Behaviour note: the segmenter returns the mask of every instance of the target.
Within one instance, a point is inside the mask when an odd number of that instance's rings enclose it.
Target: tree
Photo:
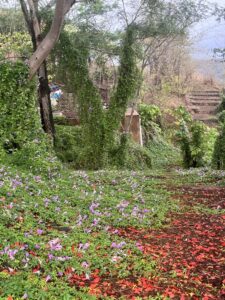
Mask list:
[[[20,0],[21,7],[33,45],[33,53],[28,62],[29,66],[29,76],[31,80],[35,74],[38,73],[39,87],[39,101],[42,124],[44,131],[54,137],[55,132],[52,112],[50,98],[50,92],[48,82],[48,76],[47,71],[46,60],[49,54],[55,45],[59,37],[63,22],[66,14],[74,4],[75,4],[76,0],[60,0],[52,1],[48,4],[47,9],[51,8],[55,3],[55,9],[53,18],[51,26],[44,38],[41,25],[40,10],[39,12],[40,4],[40,0]]]

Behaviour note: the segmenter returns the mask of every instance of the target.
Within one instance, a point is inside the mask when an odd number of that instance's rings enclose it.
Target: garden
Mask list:
[[[225,170],[225,140],[224,94],[221,90],[221,105],[216,109],[216,124],[208,124],[194,119],[183,101],[189,83],[185,81],[178,86],[176,72],[171,75],[165,67],[157,84],[153,84],[159,74],[151,74],[152,87],[146,92],[147,81],[145,69],[149,62],[149,49],[155,48],[154,55],[158,56],[158,40],[174,48],[174,38],[187,37],[186,28],[199,21],[206,6],[181,0],[174,4],[163,1],[142,1],[139,7],[123,2],[110,5],[104,1],[77,2],[66,0],[44,2],[20,0],[15,10],[10,4],[0,3],[0,241],[0,300],[30,299],[35,300],[111,300],[115,299],[148,300],[219,300],[225,298]],[[111,30],[102,23],[112,13],[124,22],[118,30]],[[183,97],[175,107],[168,104],[166,100],[179,94]],[[145,97],[150,91],[154,102],[145,101]],[[58,91],[57,97],[51,102],[51,94]],[[129,9],[133,14],[133,19],[129,20]],[[8,21],[15,17],[15,25]],[[70,10],[72,17],[65,17]],[[78,11],[73,12],[74,5]]]

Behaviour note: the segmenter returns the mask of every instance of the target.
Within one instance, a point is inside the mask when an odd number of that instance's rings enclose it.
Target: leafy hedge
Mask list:
[[[44,173],[48,175],[52,166],[53,170],[58,168],[60,164],[56,160],[52,154],[51,142],[47,138],[42,130],[37,108],[36,85],[34,81],[30,81],[28,78],[29,71],[27,66],[22,62],[5,62],[0,64],[0,149],[0,161],[8,161],[9,164],[18,165],[29,169],[35,173]]]

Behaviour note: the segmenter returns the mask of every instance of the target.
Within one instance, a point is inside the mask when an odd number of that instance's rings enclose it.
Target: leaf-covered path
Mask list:
[[[150,255],[158,261],[160,275],[153,280],[148,287],[143,289],[139,295],[145,296],[153,294],[158,290],[165,296],[176,299],[225,299],[225,215],[211,212],[203,212],[195,210],[198,204],[204,204],[204,209],[210,208],[221,209],[225,208],[225,188],[203,186],[199,187],[189,187],[176,189],[180,193],[175,196],[181,199],[184,210],[180,213],[175,213],[171,214],[171,225],[163,229],[150,231],[121,230],[121,235],[137,240],[143,248],[146,255]]]
[[[179,212],[169,214],[170,221],[168,225],[161,229],[152,230],[140,229],[129,227],[117,230],[119,236],[136,242],[136,244],[146,257],[151,256],[157,263],[156,272],[154,276],[148,278],[142,277],[131,277],[124,279],[102,277],[95,273],[92,279],[87,283],[91,288],[91,293],[107,296],[111,296],[118,300],[121,296],[125,299],[163,299],[200,299],[225,299],[225,214],[222,212],[225,207],[225,188],[212,186],[203,185],[191,186],[185,186],[173,187],[174,199],[179,199],[181,208]],[[76,278],[71,278],[71,284],[80,281],[72,280]]]

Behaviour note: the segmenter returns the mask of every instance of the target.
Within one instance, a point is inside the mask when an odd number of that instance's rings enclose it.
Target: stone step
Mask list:
[[[203,121],[211,121],[215,122],[217,121],[217,117],[209,114],[198,113],[200,114],[195,114],[193,115],[193,119]]]
[[[202,100],[206,99],[213,100],[217,100],[221,101],[220,97],[218,97],[214,95],[209,96],[205,95],[197,96],[190,95],[189,97],[188,95],[188,99],[197,99]]]
[[[216,95],[220,96],[221,93],[218,91],[192,91],[194,92],[190,92],[189,95]]]
[[[204,106],[219,106],[220,102],[221,101],[211,101],[207,100],[203,101],[191,100],[190,103],[191,105]]]
[[[192,106],[188,106],[188,110],[191,112],[196,113],[200,113],[200,112],[204,114],[205,113],[212,114],[216,114],[216,108],[214,108],[211,106],[199,106],[201,107],[193,105]]]

